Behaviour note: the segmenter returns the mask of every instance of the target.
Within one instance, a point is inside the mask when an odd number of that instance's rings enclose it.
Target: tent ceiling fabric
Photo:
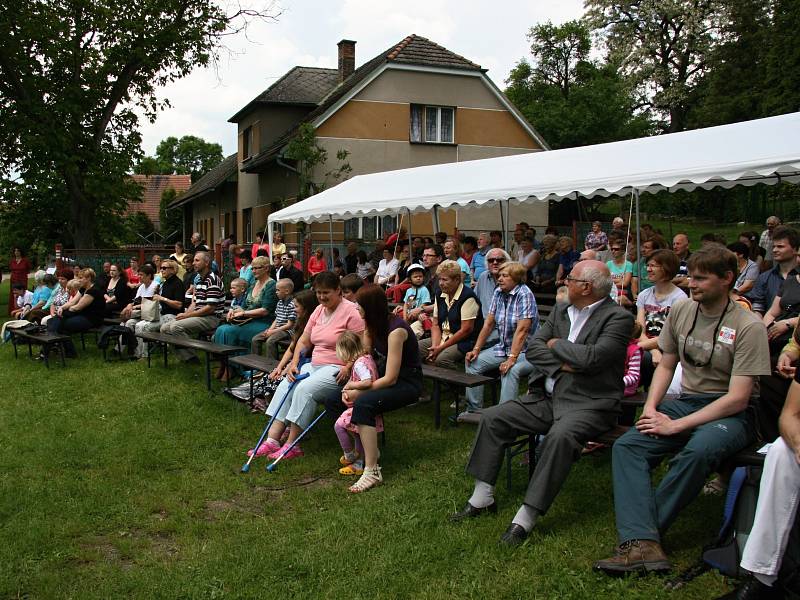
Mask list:
[[[443,208],[478,206],[507,200],[514,204],[530,201],[625,194],[637,189],[640,193],[775,183],[782,181],[800,182],[800,112],[710,128],[597,145],[455,163],[440,164],[358,176],[270,215],[269,222],[312,222],[396,213],[407,208],[413,213],[430,212],[435,205]]]

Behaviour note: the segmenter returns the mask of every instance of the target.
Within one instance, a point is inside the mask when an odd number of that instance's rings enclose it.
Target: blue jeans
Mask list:
[[[515,399],[518,394],[519,382],[522,377],[526,377],[533,371],[533,366],[528,362],[524,353],[520,353],[514,366],[501,376],[500,403]],[[502,362],[506,360],[507,356],[496,356],[494,350],[490,348],[482,350],[474,361],[466,365],[465,371],[469,374],[484,374],[496,370]],[[467,410],[475,410],[483,407],[483,395],[484,385],[466,389]]]
[[[620,543],[634,539],[660,541],[661,536],[672,523],[680,511],[699,494],[709,474],[715,471],[723,461],[751,443],[752,432],[748,417],[745,411],[738,414],[706,423],[682,435],[651,437],[642,434],[634,426],[614,443],[612,464],[616,523]],[[675,400],[662,402],[657,410],[675,419],[694,413],[720,396],[681,396]],[[670,468],[656,489],[652,488],[650,474],[667,455],[673,455],[669,462]]]
[[[276,420],[286,423],[293,423],[304,429],[308,426],[316,409],[316,403],[324,403],[333,393],[340,392],[343,386],[335,381],[341,367],[337,365],[327,365],[313,366],[309,362],[301,367],[301,373],[310,373],[309,377],[293,385],[284,377],[275,392],[266,413],[271,417],[276,415]]]

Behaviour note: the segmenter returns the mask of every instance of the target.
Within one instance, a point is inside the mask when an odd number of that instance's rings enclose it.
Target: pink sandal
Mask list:
[[[280,449],[280,444],[268,439],[261,444],[258,449],[256,453],[256,457],[268,455]],[[249,449],[247,452],[248,457],[253,455],[253,449]]]

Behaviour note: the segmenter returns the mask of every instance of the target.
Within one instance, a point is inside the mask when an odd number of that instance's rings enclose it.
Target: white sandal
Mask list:
[[[353,485],[348,488],[351,493],[359,493],[364,492],[382,483],[383,480],[380,466],[376,465],[374,468],[366,467],[365,468],[362,475]]]

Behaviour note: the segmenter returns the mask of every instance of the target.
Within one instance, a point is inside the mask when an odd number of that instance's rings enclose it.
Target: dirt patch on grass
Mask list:
[[[80,564],[89,565],[100,562],[114,565],[123,570],[133,569],[136,565],[138,556],[149,555],[160,561],[174,557],[179,553],[179,547],[175,540],[173,535],[161,532],[149,532],[139,529],[135,529],[114,534],[94,537],[79,544],[83,555],[75,560]]]
[[[247,491],[228,499],[209,500],[205,502],[203,519],[212,522],[227,518],[231,514],[261,516],[266,515],[265,506],[268,505],[274,508],[284,496],[294,488],[302,488],[306,490],[328,487],[333,484],[335,480],[329,477],[315,476],[310,476],[292,482],[282,486],[254,486]],[[275,512],[271,509],[270,514]]]

